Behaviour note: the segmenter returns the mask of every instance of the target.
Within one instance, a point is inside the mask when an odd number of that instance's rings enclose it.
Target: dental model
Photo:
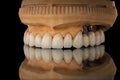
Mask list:
[[[105,38],[104,31],[108,30],[112,26],[116,19],[117,15],[116,7],[114,2],[109,0],[23,0],[21,6],[21,7],[19,10],[19,15],[21,22],[27,25],[28,27],[24,34],[24,43],[32,47],[32,46],[44,48],[72,48],[70,47],[78,48],[92,46],[99,45],[105,42]]]

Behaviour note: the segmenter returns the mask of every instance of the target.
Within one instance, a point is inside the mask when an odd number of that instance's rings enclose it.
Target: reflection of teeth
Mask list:
[[[73,56],[75,60],[77,63],[77,64],[81,64],[82,62],[82,50],[78,49],[75,49],[73,52]]]
[[[45,63],[49,63],[52,59],[51,50],[49,49],[41,49],[42,59],[43,59]]]
[[[31,47],[29,48],[30,60],[32,60],[34,59],[34,48]]]
[[[100,55],[100,47],[98,45],[96,48],[95,46],[96,54],[96,59],[99,59]]]
[[[30,32],[29,39],[29,46],[34,46],[34,35],[31,33]]]
[[[23,40],[24,38],[24,43],[28,45],[29,43],[29,33],[27,31],[24,33],[24,37]]]
[[[36,48],[35,51],[35,57],[37,61],[40,61],[41,57],[41,50],[38,48]]]
[[[104,54],[105,52],[105,48],[104,45],[101,45],[99,46],[100,50],[100,56],[101,58]]]
[[[67,34],[66,35],[64,39],[64,48],[71,48],[72,46],[72,37],[69,33]]]
[[[87,35],[85,34],[83,34],[83,45],[86,47],[88,47],[89,43],[89,39]]]
[[[29,59],[29,48],[26,44],[24,47],[24,53],[27,59]]]
[[[100,43],[100,35],[98,31],[96,31],[95,34],[96,40],[95,38],[96,42],[96,45],[100,45],[101,41]]]
[[[69,64],[71,62],[72,58],[72,51],[70,50],[64,50],[64,58],[65,62]]]
[[[76,48],[80,48],[84,45],[83,44],[82,32],[81,32],[77,33],[77,34],[74,39],[73,42],[73,46]]]
[[[94,47],[90,47],[89,50],[89,55],[88,60],[93,61],[95,60],[95,52],[96,54],[95,49]]]
[[[51,48],[52,38],[52,37],[49,33],[45,33],[42,39],[41,43],[41,47],[44,48]]]
[[[103,30],[99,30],[101,37],[100,36],[101,43],[105,42],[105,36]]]
[[[95,36],[94,32],[89,32],[88,34],[89,38],[89,42],[90,46],[94,46],[95,44]]]
[[[88,48],[84,48],[83,51],[83,60],[87,60],[89,56],[89,52]]]
[[[41,47],[41,37],[38,33],[38,35],[36,35],[35,40],[35,46],[37,47]]]
[[[63,38],[61,34],[56,34],[53,38],[52,44],[52,48],[63,48]]]
[[[55,63],[59,64],[60,62],[61,64],[61,62],[63,58],[63,50],[52,50],[53,61],[54,59]]]

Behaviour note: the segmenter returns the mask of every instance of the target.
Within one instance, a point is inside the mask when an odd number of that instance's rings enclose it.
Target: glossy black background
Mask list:
[[[6,23],[3,23],[5,29],[0,29],[1,34],[4,34],[3,37],[4,38],[3,41],[5,44],[3,44],[3,48],[1,49],[5,48],[4,52],[5,58],[1,56],[0,56],[2,59],[3,65],[0,66],[2,66],[1,70],[4,69],[2,74],[3,74],[6,76],[2,78],[7,78],[11,80],[13,79],[15,80],[19,80],[19,67],[21,63],[24,59],[25,57],[23,51],[23,36],[25,29],[26,31],[27,26],[21,23],[18,15],[18,11],[21,4],[21,0],[15,0],[13,1],[9,1],[4,3],[2,7],[5,7],[3,10],[1,10],[1,14],[3,11],[3,15],[5,11],[5,17],[4,15],[3,17],[5,19],[1,19]],[[117,70],[114,80],[119,80],[120,80],[120,72],[119,74],[120,68],[119,69],[120,65],[120,38],[119,40],[120,36],[120,17],[118,14],[118,16],[115,23],[114,24],[112,28],[111,28],[106,32],[105,33],[106,38],[105,45],[106,52],[108,52],[110,54],[114,61],[117,68]],[[118,0],[117,2],[117,0],[115,1],[118,12],[119,14],[120,12],[120,1]],[[5,34],[1,31],[6,31],[7,33]],[[4,36],[8,36],[10,38],[8,38]],[[2,17],[2,15],[0,16]],[[6,4],[6,7],[5,6]],[[119,79],[118,78],[119,76]]]

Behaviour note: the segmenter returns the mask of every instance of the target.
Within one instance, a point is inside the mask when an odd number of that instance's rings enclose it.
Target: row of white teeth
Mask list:
[[[105,49],[104,45],[94,46],[96,47],[90,47],[86,48],[76,49],[72,51],[73,50],[69,50],[55,49],[42,49],[38,48],[30,47],[26,45],[24,45],[24,49],[25,57],[29,60],[34,60],[40,62],[38,61],[42,60],[46,63],[51,63],[49,62],[53,61],[58,64],[62,62],[64,59],[65,63],[70,64],[68,63],[72,63],[70,62],[74,59],[77,64],[82,64],[82,61],[86,60],[91,61],[92,61],[96,60],[100,58],[104,55],[105,51]]]
[[[89,47],[87,46],[92,46],[99,45],[105,41],[105,39],[104,32],[101,30],[99,30],[95,32],[90,32],[87,34],[82,34],[82,32],[78,32],[74,38],[72,40],[72,37],[70,33],[67,33],[64,38],[63,38],[61,34],[57,33],[59,34],[57,34],[53,37],[48,33],[46,32],[42,38],[40,35],[41,34],[37,34],[35,37],[32,33],[26,31],[24,34],[24,43],[32,47],[32,46],[44,48],[64,48],[62,47],[67,48],[71,48],[72,46],[76,48],[81,48],[82,46]]]

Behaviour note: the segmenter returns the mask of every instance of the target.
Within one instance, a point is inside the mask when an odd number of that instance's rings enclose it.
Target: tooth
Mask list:
[[[96,31],[95,34],[96,40],[95,38],[96,42],[95,44],[97,45],[100,45],[101,41],[100,43],[100,35],[98,31]]]
[[[30,60],[33,60],[34,58],[34,48],[33,47],[29,47],[29,48]]]
[[[100,57],[102,57],[103,56],[105,52],[105,48],[104,45],[100,45],[99,48],[100,46]]]
[[[95,36],[94,32],[89,32],[88,34],[89,38],[89,42],[90,46],[94,46],[95,44]]]
[[[29,61],[29,49],[27,45],[24,45],[24,52],[25,56]]]
[[[72,46],[72,38],[70,34],[69,33],[67,34],[66,35],[64,39],[64,48],[71,48]]]
[[[29,43],[29,32],[26,31],[24,34],[24,43],[28,45]]]
[[[31,32],[30,34],[29,37],[29,46],[32,46],[30,47],[34,46],[34,36]]]
[[[37,47],[41,47],[41,37],[38,33],[35,38],[35,46]]]
[[[101,42],[101,43],[105,42],[105,36],[103,30],[99,30],[101,37],[100,36]]]
[[[87,60],[89,55],[89,51],[88,48],[84,48],[83,51],[83,60]]]
[[[98,45],[95,50],[96,50],[96,59],[99,59],[100,57],[100,47]]]
[[[76,48],[80,48],[84,45],[83,44],[82,32],[81,32],[77,33],[77,34],[74,39],[73,42],[73,46]]]
[[[82,65],[82,51],[79,49],[75,49],[73,52],[73,58],[75,59],[76,63],[80,65],[81,63]]]
[[[94,61],[95,59],[95,48],[94,47],[90,47],[89,50],[89,55],[88,60],[90,61]]]
[[[64,58],[65,62],[69,64],[71,62],[72,58],[72,51],[70,50],[64,50]]]
[[[37,61],[40,61],[41,57],[41,49],[37,48],[35,50],[35,56]]]
[[[49,33],[45,33],[42,39],[41,43],[41,47],[44,48],[51,48],[52,41],[52,37]]]
[[[51,49],[41,49],[42,59],[43,59],[45,63],[47,63],[51,62],[52,58],[51,51],[52,53]]]
[[[52,50],[52,55],[54,62],[58,64],[61,63],[61,62],[63,58],[63,50]]]
[[[88,47],[89,43],[89,39],[87,35],[85,34],[83,34],[83,45],[86,47]]]
[[[61,34],[56,34],[53,39],[52,44],[52,48],[63,48],[63,38]]]

